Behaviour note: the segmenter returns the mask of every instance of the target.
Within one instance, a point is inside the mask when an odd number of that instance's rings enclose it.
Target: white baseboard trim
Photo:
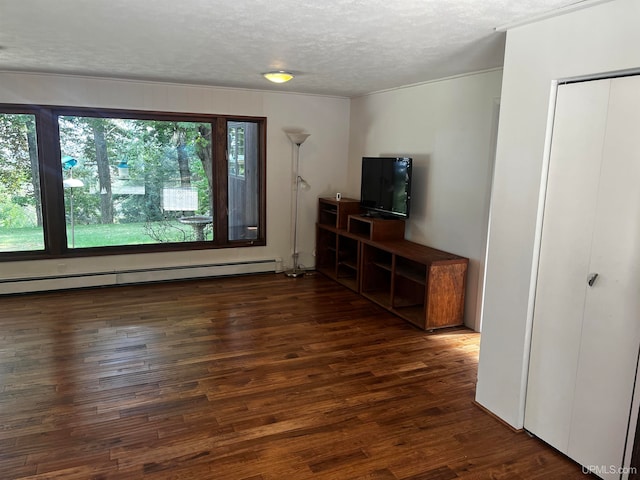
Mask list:
[[[137,269],[107,272],[94,272],[82,274],[55,275],[49,276],[0,280],[0,295],[9,294],[70,289],[88,287],[107,286],[155,282],[238,275],[256,273],[275,273],[277,269],[277,262],[274,258],[254,261],[232,263],[199,265],[193,265],[159,268]]]

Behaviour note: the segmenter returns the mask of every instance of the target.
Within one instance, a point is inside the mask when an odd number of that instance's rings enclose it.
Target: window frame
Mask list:
[[[67,258],[199,250],[259,246],[266,246],[266,117],[168,112],[157,111],[65,106],[0,104],[0,114],[26,114],[35,116],[43,222],[44,250],[0,252],[0,261],[38,260],[52,258]],[[59,116],[75,116],[206,123],[211,124],[211,151],[214,191],[210,192],[213,206],[213,240],[79,248],[68,248],[65,217],[63,178],[60,145]],[[256,123],[258,127],[258,233],[255,239],[229,240],[228,223],[228,133],[227,124],[234,121]]]

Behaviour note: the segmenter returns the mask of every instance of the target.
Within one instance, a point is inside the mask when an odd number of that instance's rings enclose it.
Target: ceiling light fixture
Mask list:
[[[285,83],[289,81],[295,77],[292,73],[280,70],[282,71],[274,71],[263,73],[263,76],[268,80],[274,83]]]

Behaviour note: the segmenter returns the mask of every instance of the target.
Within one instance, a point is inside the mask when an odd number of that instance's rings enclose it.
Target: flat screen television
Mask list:
[[[407,157],[363,157],[362,162],[361,193],[360,205],[366,211],[365,215],[393,218],[408,218],[410,213],[412,166],[412,159]]]

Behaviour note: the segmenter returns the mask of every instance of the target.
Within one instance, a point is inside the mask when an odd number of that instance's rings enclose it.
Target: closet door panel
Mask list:
[[[586,291],[586,278],[588,274],[596,200],[605,128],[610,81],[606,80],[559,87],[555,115],[543,226],[534,316],[524,427],[561,451],[567,452],[569,440]]]
[[[640,76],[612,80],[607,125],[600,178],[589,270],[599,274],[592,287],[587,287],[575,395],[569,450],[569,455],[583,465],[621,465],[631,404],[640,339]],[[613,474],[604,478],[619,478]]]

